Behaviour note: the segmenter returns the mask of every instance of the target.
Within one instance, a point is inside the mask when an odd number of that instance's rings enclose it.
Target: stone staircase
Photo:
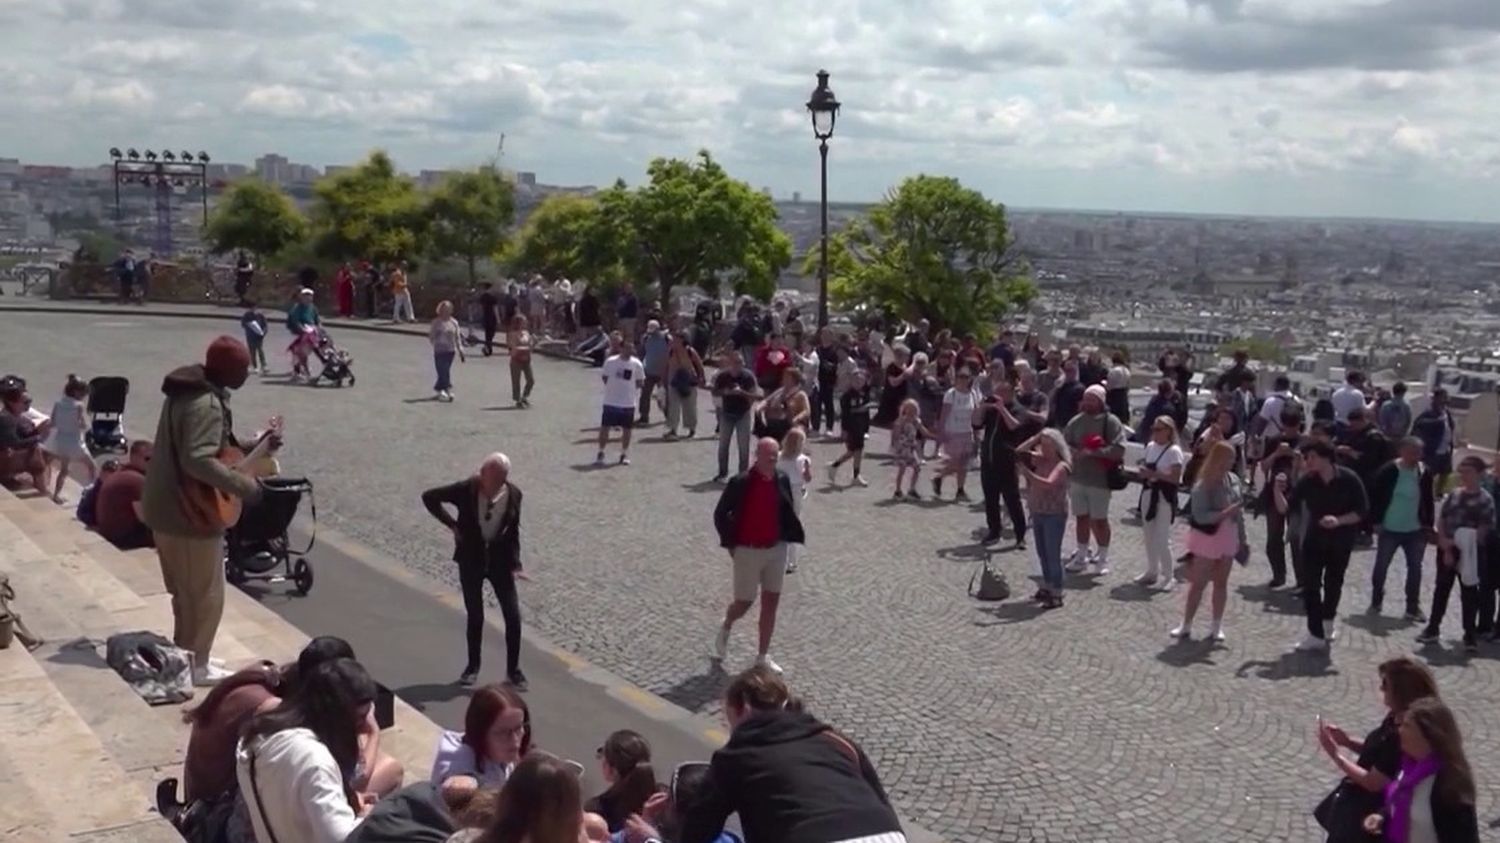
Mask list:
[[[115,632],[149,630],[171,634],[170,599],[163,587],[154,550],[120,551],[75,521],[71,507],[60,507],[45,498],[20,496],[0,487],[0,571],[7,572],[18,596],[12,606],[46,643],[30,653],[17,641],[0,652],[0,795],[0,842],[65,841],[163,843],[182,839],[154,810],[156,782],[179,775],[188,735],[179,706],[148,706],[105,663],[96,645]],[[263,658],[282,663],[294,660],[308,636],[231,586],[214,654],[233,668]],[[402,762],[410,780],[426,777],[440,729],[398,697],[395,727],[382,733],[382,749]]]

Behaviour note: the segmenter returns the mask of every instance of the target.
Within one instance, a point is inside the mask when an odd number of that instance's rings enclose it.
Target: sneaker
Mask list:
[[[622,453],[619,458],[618,463],[623,466],[628,466],[632,464],[628,456],[628,454]]]
[[[838,465],[831,463],[826,467],[826,474],[828,482],[831,486],[837,484]]]
[[[1366,615],[1373,616],[1380,616],[1382,613],[1382,605],[1379,603],[1373,602],[1366,608]]]
[[[1052,610],[1062,608],[1064,604],[1063,599],[1060,595],[1048,594],[1041,602],[1041,607],[1045,610]]]
[[[729,641],[730,633],[730,629],[726,627],[721,627],[716,634],[710,652],[712,658],[716,661],[721,661],[725,658]]]
[[[785,574],[792,574],[796,573],[797,569],[797,563],[794,561],[788,561],[788,562],[785,568]]]
[[[1176,586],[1176,581],[1172,576],[1167,576],[1160,586],[1159,590],[1164,593],[1169,593],[1174,591]]]
[[[1330,619],[1324,622],[1325,632],[1325,640],[1331,644],[1338,640],[1339,636],[1339,632],[1333,620]]]
[[[668,431],[663,434],[663,441],[674,441],[678,439],[678,434],[674,431]]]
[[[593,465],[602,467],[606,464],[604,451],[598,453]]]
[[[1221,624],[1216,623],[1210,626],[1209,637],[1213,641],[1221,643],[1226,640],[1226,636],[1222,628]]]
[[[1436,643],[1440,638],[1439,630],[1429,627],[1423,629],[1416,637],[1417,642],[1423,644]]]
[[[1189,626],[1185,624],[1180,624],[1169,631],[1169,637],[1182,640],[1187,640],[1191,638],[1191,631]]]
[[[964,490],[961,486],[956,492],[954,499],[957,502],[968,502],[971,500]]]
[[[1151,573],[1144,573],[1131,580],[1137,585],[1147,587],[1155,585],[1158,581],[1156,575]]]
[[[723,474],[717,474],[712,478],[711,482],[717,484],[722,484],[726,482],[727,476]]]
[[[1404,614],[1404,619],[1408,621],[1417,622],[1426,622],[1427,618],[1425,614],[1418,608],[1408,608]]]
[[[692,429],[688,429],[685,434],[685,438],[689,439],[693,439],[695,436],[695,431]]]
[[[756,665],[764,667],[779,676],[784,673],[783,668],[778,664],[767,654],[762,653],[756,658]]]
[[[1093,570],[1093,574],[1097,576],[1104,576],[1109,574],[1111,570],[1107,556],[1103,554],[1096,555],[1091,564]]]
[[[1471,654],[1475,654],[1479,652],[1479,647],[1476,637],[1471,633],[1466,633],[1463,637],[1463,646],[1466,653]]]
[[[1265,584],[1264,588],[1268,590],[1274,590],[1285,586],[1285,578],[1275,577]]]
[[[853,481],[856,486],[862,487],[868,487],[868,482],[860,475],[856,474],[853,478]]]
[[[192,682],[195,687],[211,687],[218,684],[232,675],[232,671],[211,663],[205,666],[194,668],[192,672]]]
[[[1082,573],[1088,566],[1088,560],[1089,554],[1087,550],[1083,548],[1078,548],[1073,552],[1065,566],[1065,570],[1072,573]]]
[[[462,687],[473,687],[477,682],[478,669],[468,668],[461,674],[458,680],[458,684]]]
[[[1294,645],[1295,650],[1301,652],[1326,652],[1329,648],[1327,640],[1309,634]]]
[[[921,500],[921,496],[913,486],[907,493],[908,499],[917,501]]]
[[[986,532],[979,540],[981,544],[988,545],[995,544],[1001,541],[1001,535],[997,532]]]
[[[904,493],[900,489],[896,489],[893,494],[893,499],[899,501],[904,499],[905,497]]]
[[[507,684],[516,690],[521,692],[525,692],[530,688],[525,675],[518,669],[509,673],[507,677]]]

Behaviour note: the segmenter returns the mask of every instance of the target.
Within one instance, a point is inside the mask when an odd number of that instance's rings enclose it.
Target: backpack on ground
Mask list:
[[[969,586],[969,596],[979,600],[989,602],[1003,601],[1011,596],[1011,589],[1002,571],[991,565],[991,557],[987,554],[984,560],[971,578]]]
[[[112,634],[106,641],[106,660],[109,666],[149,704],[154,705],[180,703],[192,698],[191,658],[188,653],[160,635],[145,631]]]

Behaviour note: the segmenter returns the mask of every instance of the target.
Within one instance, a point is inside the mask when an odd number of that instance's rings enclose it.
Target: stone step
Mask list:
[[[171,829],[152,810],[149,794],[137,787],[100,741],[98,735],[61,694],[40,661],[17,644],[0,651],[0,791],[6,795],[0,802],[0,840],[33,841],[92,839],[170,840]]]

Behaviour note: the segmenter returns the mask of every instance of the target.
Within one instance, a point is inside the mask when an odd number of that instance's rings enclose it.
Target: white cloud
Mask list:
[[[782,193],[815,191],[816,154],[802,105],[823,65],[845,106],[833,144],[835,191],[868,199],[915,171],[952,174],[1012,204],[1045,205],[1057,194],[1098,206],[1130,201],[1135,186],[1162,179],[1149,202],[1165,208],[1276,208],[1275,195],[1297,196],[1308,173],[1339,173],[1365,184],[1353,213],[1400,213],[1399,184],[1422,177],[1453,187],[1457,208],[1497,193],[1500,107],[1488,90],[1500,64],[1500,5],[1488,0],[1257,0],[827,0],[813,7],[791,0],[612,3],[607,0],[513,0],[501,5],[448,0],[34,0],[26,17],[8,17],[0,0],[0,72],[6,76],[12,121],[29,126],[0,155],[93,164],[103,154],[94,128],[104,116],[117,142],[147,144],[167,133],[222,160],[248,160],[268,150],[314,164],[347,162],[384,145],[409,169],[484,161],[504,131],[509,164],[558,183],[607,183],[617,176],[639,179],[649,158],[710,148],[736,175]],[[1192,176],[1215,180],[1213,194],[1181,188]],[[1384,184],[1392,184],[1390,209],[1367,206]]]

